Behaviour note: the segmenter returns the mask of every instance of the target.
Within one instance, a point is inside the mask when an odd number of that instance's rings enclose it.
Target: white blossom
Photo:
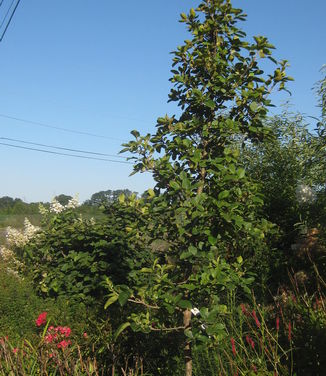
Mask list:
[[[49,212],[49,211],[43,204],[39,204],[39,213],[43,216],[47,215]]]
[[[53,213],[58,214],[68,209],[73,209],[77,208],[80,204],[79,202],[78,195],[77,195],[69,200],[67,205],[63,205],[58,202],[55,198],[51,201],[50,208],[50,212]],[[45,208],[40,206],[40,211],[42,210],[41,214],[46,214],[47,212]]]
[[[79,202],[78,195],[76,195],[76,196],[69,200],[68,203],[65,207],[67,209],[73,209],[77,208],[80,204]]]
[[[7,228],[6,237],[9,246],[20,247],[24,246],[29,240],[33,238],[40,228],[31,224],[29,220],[26,217],[24,221],[24,226],[22,230],[20,230],[10,227],[10,226]]]
[[[62,204],[60,204],[55,198],[51,201],[50,208],[50,212],[57,214],[61,213],[65,208]]]
[[[299,184],[296,189],[296,196],[299,203],[302,204],[312,203],[315,199],[316,197],[315,193],[313,189],[307,185],[303,184]]]

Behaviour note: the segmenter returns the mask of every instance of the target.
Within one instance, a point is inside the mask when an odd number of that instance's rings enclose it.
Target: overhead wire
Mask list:
[[[5,28],[0,38],[0,42],[2,41],[11,22],[14,15],[19,4],[21,0],[18,0],[9,19]],[[14,0],[13,0],[7,13],[5,17],[6,18],[8,14],[8,13],[12,6],[14,2]],[[2,28],[2,25],[1,26]]]
[[[126,159],[129,157],[126,157],[118,155],[104,153],[89,151],[78,149],[67,148],[44,144],[27,141],[11,138],[4,137],[0,137],[0,140],[12,141],[27,144],[55,149],[81,153],[88,154],[103,156],[113,157],[117,158]]]
[[[3,145],[15,148],[27,150],[35,151],[52,154],[57,155],[67,156],[85,159],[96,160],[104,161],[112,163],[116,163],[133,165],[133,163],[127,161],[115,160],[108,159],[104,158],[93,157],[80,155],[64,153],[46,150],[42,149],[27,147],[16,145],[0,142],[0,145]]]
[[[10,5],[0,25],[0,29],[2,28],[6,20],[13,5],[15,0],[12,0]],[[2,6],[3,1],[1,4]]]
[[[11,116],[3,114],[0,113],[0,117],[17,121],[36,125],[43,127],[55,129],[60,130],[66,132],[77,134],[85,135],[93,137],[108,139],[109,139],[121,142],[126,142],[126,140],[108,136],[101,135],[93,133],[76,130],[71,129],[62,127],[55,126],[45,123],[30,120]]]

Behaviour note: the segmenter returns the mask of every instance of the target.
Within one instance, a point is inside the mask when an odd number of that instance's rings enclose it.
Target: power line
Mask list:
[[[0,42],[2,41],[5,34],[9,26],[14,15],[19,4],[21,0],[18,0],[9,19],[3,33],[2,34],[0,38]],[[5,17],[6,18],[8,13],[12,6],[14,2],[14,0],[13,0],[7,13]]]
[[[104,156],[127,159],[127,157],[116,155],[111,154],[103,153],[88,151],[77,149],[67,148],[50,145],[39,143],[25,141],[17,139],[2,137],[0,137],[1,140],[4,140],[18,142],[22,143],[27,144],[45,147],[61,150],[63,150],[81,153],[88,154]]]
[[[0,117],[17,121],[36,125],[43,127],[55,129],[71,133],[79,134],[94,137],[100,138],[109,139],[121,142],[126,142],[126,140],[121,139],[108,136],[101,135],[87,132],[69,129],[67,128],[59,127],[44,123],[16,117],[11,116],[3,114],[0,114]]]
[[[0,25],[0,29],[2,28],[12,7],[14,3],[14,0],[12,0],[10,5]],[[3,2],[2,0],[1,4],[1,6]]]
[[[109,162],[133,165],[133,163],[127,161],[113,160],[101,158],[84,156],[65,153],[56,152],[52,151],[34,148],[20,146],[6,143],[0,142],[0,145],[3,145],[20,149],[35,151],[41,152],[58,155],[67,156],[85,159],[98,160]]]

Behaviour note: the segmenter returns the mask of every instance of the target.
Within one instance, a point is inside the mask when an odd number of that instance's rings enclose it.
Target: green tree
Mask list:
[[[129,197],[134,193],[127,189],[121,189],[117,190],[112,190],[100,191],[93,194],[90,199],[85,202],[86,205],[96,206],[100,206],[102,205],[106,206],[112,204],[112,203],[117,201],[119,196],[123,194],[127,197]]]
[[[245,278],[241,265],[244,257],[251,255],[253,250],[264,248],[264,233],[269,230],[269,223],[257,216],[257,208],[262,202],[257,190],[257,185],[248,178],[241,163],[238,139],[257,142],[264,138],[266,132],[263,121],[271,104],[268,95],[276,85],[281,90],[290,78],[285,75],[286,61],[277,62],[272,56],[273,47],[265,37],[257,36],[252,43],[245,41],[245,34],[236,24],[246,18],[241,9],[234,9],[229,0],[204,0],[196,10],[191,9],[188,15],[181,13],[181,22],[186,24],[192,37],[174,52],[172,76],[171,81],[174,85],[168,99],[177,103],[181,110],[181,116],[166,116],[158,119],[156,133],[152,135],[140,136],[139,132],[133,131],[135,139],[127,144],[125,150],[135,154],[134,172],[151,171],[156,183],[153,191],[149,191],[146,201],[121,197],[121,205],[142,213],[141,220],[137,220],[126,229],[136,239],[142,239],[141,244],[156,256],[154,262],[133,271],[129,285],[116,286],[108,278],[107,283],[111,292],[106,307],[118,300],[121,305],[134,304],[127,321],[118,329],[117,334],[129,326],[135,331],[173,333],[184,340],[184,352],[186,375],[192,375],[191,344],[218,341],[225,333],[219,316],[227,314],[225,291],[232,292],[241,287],[248,291],[249,278]],[[268,59],[276,64],[276,69],[266,76],[258,63],[259,59]],[[192,308],[198,308],[201,315],[192,315]]]
[[[69,195],[61,194],[54,197],[54,199],[58,201],[60,204],[64,206],[68,204],[68,203],[73,197]]]

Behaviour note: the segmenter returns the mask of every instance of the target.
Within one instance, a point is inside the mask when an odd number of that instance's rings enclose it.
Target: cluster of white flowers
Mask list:
[[[14,255],[13,251],[7,248],[1,246],[0,249],[0,257],[2,261],[7,262],[12,260],[13,257],[14,259]]]
[[[296,196],[299,203],[302,204],[312,203],[315,200],[316,196],[316,195],[313,189],[310,187],[304,184],[299,184],[296,189]]]
[[[92,226],[94,226],[96,223],[96,221],[94,217],[91,217],[89,220],[89,224]]]
[[[80,204],[78,199],[78,195],[76,195],[76,196],[69,200],[68,203],[64,208],[69,209],[73,209],[77,208]]]
[[[61,213],[65,208],[62,204],[61,204],[55,199],[54,198],[51,202],[50,207],[50,212],[57,214]]]
[[[7,272],[12,273],[18,276],[18,272],[17,270],[22,267],[22,263],[16,258],[14,252],[11,250],[5,247],[1,246],[0,249],[0,260],[6,264],[7,266]]]
[[[58,202],[55,198],[51,201],[49,210],[47,210],[41,203],[39,206],[39,210],[41,215],[45,215],[49,213],[53,213],[58,214],[68,209],[73,209],[77,208],[80,204],[79,202],[78,195],[77,195],[69,200],[67,205],[63,205]]]
[[[6,238],[9,246],[20,247],[24,246],[28,241],[34,237],[36,233],[40,230],[40,228],[31,224],[29,220],[26,217],[24,221],[24,226],[22,230],[20,230],[10,227],[7,228]]]

